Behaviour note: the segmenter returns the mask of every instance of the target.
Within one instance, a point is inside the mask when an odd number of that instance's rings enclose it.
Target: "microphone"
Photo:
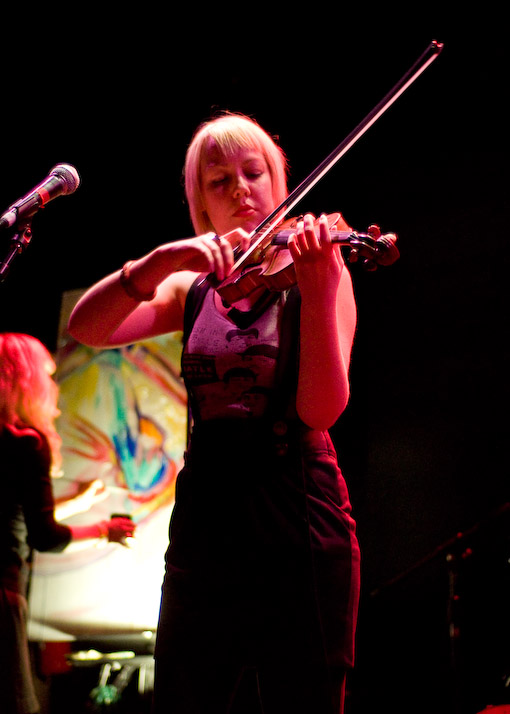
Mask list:
[[[9,207],[0,218],[0,229],[9,228],[32,217],[36,212],[50,201],[59,196],[74,193],[80,184],[80,178],[76,169],[68,164],[58,164],[52,169],[47,177],[30,192]]]

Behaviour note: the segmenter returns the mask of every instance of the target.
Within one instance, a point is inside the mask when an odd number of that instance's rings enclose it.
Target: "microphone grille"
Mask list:
[[[72,165],[66,164],[58,164],[51,170],[50,175],[56,176],[63,181],[65,187],[64,194],[74,193],[80,184],[80,177],[76,169]]]

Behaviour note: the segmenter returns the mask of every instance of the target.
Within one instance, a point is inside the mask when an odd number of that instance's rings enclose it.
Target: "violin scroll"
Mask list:
[[[386,266],[392,265],[400,256],[399,250],[396,244],[397,236],[391,233],[383,235],[378,225],[374,224],[368,227],[367,234],[360,234],[352,233],[348,240],[349,252],[348,259],[349,263],[357,263],[361,257],[363,259],[362,264],[365,269],[372,272],[376,270],[379,265]]]

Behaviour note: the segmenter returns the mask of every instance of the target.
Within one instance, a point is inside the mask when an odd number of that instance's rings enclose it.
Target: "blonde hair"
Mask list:
[[[62,461],[61,452],[61,439],[56,430],[55,419],[60,413],[57,405],[58,399],[58,386],[51,376],[56,370],[55,362],[46,347],[35,337],[20,333],[0,333],[0,432],[6,424],[18,427],[32,427],[44,435],[48,441],[52,457],[52,476],[59,475]]]
[[[202,189],[201,163],[210,138],[221,152],[226,158],[240,148],[250,148],[260,151],[266,161],[271,176],[274,205],[278,205],[287,197],[287,160],[283,151],[269,134],[254,120],[244,115],[225,112],[220,115],[200,125],[196,131],[188,148],[185,161],[184,172],[185,189],[191,220],[196,233],[200,234],[214,229],[204,208]]]

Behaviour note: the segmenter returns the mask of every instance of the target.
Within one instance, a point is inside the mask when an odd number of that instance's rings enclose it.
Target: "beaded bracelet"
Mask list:
[[[142,293],[132,284],[130,273],[130,269],[133,261],[127,261],[124,265],[120,273],[120,283],[127,295],[138,302],[150,301],[156,296],[156,289],[150,293]]]

